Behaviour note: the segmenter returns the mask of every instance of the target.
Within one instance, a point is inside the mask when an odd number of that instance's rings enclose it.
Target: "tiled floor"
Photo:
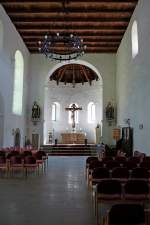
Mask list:
[[[53,156],[49,157],[49,161],[48,168],[45,175],[37,176],[30,176],[26,179],[18,178],[11,178],[7,179],[1,178],[0,181],[0,225],[95,225],[95,219],[93,207],[90,193],[88,192],[85,177],[85,163],[86,157],[57,157]]]

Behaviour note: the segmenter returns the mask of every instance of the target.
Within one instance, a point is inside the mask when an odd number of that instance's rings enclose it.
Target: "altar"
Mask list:
[[[61,134],[62,140],[62,144],[84,144],[85,142],[85,134],[83,133],[63,133]]]

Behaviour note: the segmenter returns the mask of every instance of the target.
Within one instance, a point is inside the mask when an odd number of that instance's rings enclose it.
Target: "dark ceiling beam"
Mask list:
[[[58,83],[61,82],[62,79],[66,71],[67,67],[66,66],[63,70],[59,70],[61,71],[61,73],[58,79]]]
[[[45,13],[41,12],[37,13],[31,12],[25,13],[27,12],[20,12],[20,10],[17,14],[17,12],[12,12],[7,14],[12,18],[12,21],[15,17],[15,19],[20,18],[29,18],[27,19],[36,18],[48,18],[52,20],[57,18],[58,19],[63,19],[63,21],[69,19],[67,20],[71,20],[74,18],[82,20],[86,19],[90,20],[95,19],[97,20],[103,18],[101,19],[108,18],[130,18],[132,14],[132,12],[102,12],[94,13],[86,12],[88,13],[83,12],[77,13],[70,13],[66,15],[65,13],[60,13],[54,12],[48,13],[50,12]]]
[[[93,42],[110,41],[108,42],[119,41],[119,43],[122,38],[122,35],[106,35],[108,36],[104,35],[98,36],[99,35],[95,36],[89,36],[91,35],[87,36],[83,35],[79,37],[82,38],[84,43],[87,42],[91,42],[91,41]],[[32,36],[26,35],[22,35],[22,39],[23,38],[25,42],[32,42],[32,41],[37,43],[39,40],[43,40],[44,36],[45,35],[34,35],[36,36],[30,35]]]
[[[86,73],[85,68],[86,67],[81,66],[81,68],[85,77],[87,81],[87,83],[88,81],[91,86],[91,82],[89,78]]]
[[[60,29],[62,30],[54,29],[50,29],[52,30],[46,29],[19,29],[17,30],[21,33],[19,34],[26,35],[37,35],[35,34],[40,35],[38,34],[43,35],[47,34],[46,33],[50,35],[51,35],[55,34],[59,32],[60,34],[60,35],[64,33],[67,34],[71,34],[69,33],[75,34],[80,36],[81,35],[91,35],[89,34],[96,35],[108,34],[115,35],[113,34],[123,35],[125,31],[125,29],[103,29],[95,30],[97,29],[90,31],[92,30],[86,29],[87,30],[78,29],[74,30],[70,29],[71,30]]]
[[[83,8],[88,10],[90,8],[107,9],[123,9],[121,8],[129,9],[133,9],[135,6],[137,2],[135,1],[115,1],[117,2],[112,1],[108,1],[102,0],[104,1],[80,1],[80,4],[77,4],[77,1],[71,1],[67,4],[65,5],[65,9],[76,8]],[[38,9],[42,10],[46,8],[51,9],[61,9],[62,11],[62,3],[61,1],[57,2],[58,1],[51,1],[47,2],[43,1],[36,3],[38,2],[31,1],[27,2],[21,1],[23,2],[19,1],[14,2],[10,1],[4,2],[6,1],[2,1],[1,4],[8,9],[30,9],[35,10],[33,9]]]
[[[90,52],[88,53],[94,53],[92,52],[96,53],[106,51],[115,51],[116,52],[118,48],[119,47],[114,46],[116,47],[112,46],[114,47],[97,47],[99,48],[90,47],[84,52],[86,53]],[[35,47],[31,47],[28,49],[32,52],[33,50],[35,53],[39,53],[38,49]],[[59,53],[62,54],[60,53],[64,53],[64,52],[63,48],[61,51],[59,48]]]
[[[128,12],[132,13],[133,11],[133,9],[129,10],[130,9],[122,9],[118,10],[112,9],[104,9],[106,10],[95,8],[91,8],[87,9],[87,12],[86,11],[86,10],[82,8],[76,9],[71,8],[71,9],[67,10],[70,12],[68,14],[66,13],[65,13],[67,18],[69,15],[69,14],[73,13],[101,13],[105,12],[106,13],[130,13]],[[64,12],[61,8],[60,10],[56,9],[49,9],[39,10],[41,9],[37,10],[33,9],[33,11],[29,9],[29,10],[20,9],[20,10],[19,9],[17,10],[13,9],[9,10],[6,8],[6,10],[9,15],[13,13],[18,14],[19,14],[21,10],[22,12],[23,10],[23,14],[28,14],[32,12],[32,13],[36,14],[41,13],[45,14],[46,13],[53,13],[55,11],[58,13],[63,13],[64,15]]]
[[[40,4],[46,3],[50,3],[48,2],[54,3],[58,2],[59,3],[62,1],[60,0],[50,0],[52,1],[48,0],[23,0],[25,1],[17,0],[2,0],[1,3],[1,4],[6,3],[20,3],[24,4],[34,2],[37,4],[38,2],[38,4],[42,3]],[[138,0],[116,0],[114,1],[118,3],[122,2],[137,3]],[[93,0],[94,3],[105,2],[112,2],[112,0]],[[91,2],[91,0],[71,0],[71,2],[78,2],[82,3],[80,2],[84,2],[88,3],[86,2]]]
[[[65,10],[66,13],[77,12],[104,12],[102,11],[108,12],[112,12],[110,11],[117,12],[131,12],[134,10],[136,3],[118,3],[112,2],[108,3],[102,2],[93,4],[92,2],[89,4],[80,2],[80,4],[74,3],[66,5]],[[29,4],[7,4],[6,6],[5,2],[3,5],[8,13],[12,13],[14,10],[16,13],[22,11],[25,13],[32,12],[36,13],[40,12],[47,13],[56,11],[57,12],[64,12],[64,7],[63,9],[62,4],[57,3],[53,4],[52,3],[46,4],[37,4],[37,3],[33,5],[33,3]]]
[[[128,22],[123,22],[125,21],[119,22],[121,21],[107,22],[90,22],[85,21],[81,22],[77,21],[76,22],[68,21],[69,22],[65,21],[66,22],[62,21],[57,22],[53,21],[49,21],[41,22],[37,21],[31,22],[33,21],[27,22],[23,22],[17,21],[19,22],[14,22],[15,26],[18,28],[34,28],[53,28],[59,28],[66,27],[64,28],[68,29],[72,27],[79,27],[83,28],[86,27],[90,27],[94,26],[95,28],[100,27],[119,27],[126,27],[128,26]]]
[[[77,30],[75,29],[79,30],[78,29],[82,30],[80,29],[85,30],[90,29],[91,31],[95,29],[99,30],[104,29],[125,29],[128,27],[126,26],[104,26],[106,25],[102,26],[104,25],[99,26],[91,25],[82,26],[82,24],[77,26],[65,26],[65,23],[64,25],[65,29],[70,30]],[[31,30],[29,29],[36,30],[43,30],[43,29],[47,30],[51,31],[49,30],[57,29],[62,30],[62,26],[59,27],[54,25],[55,26],[44,25],[40,25],[40,24],[36,26],[32,25],[34,26],[16,26],[16,27],[19,31],[20,29],[25,30]]]
[[[58,86],[59,84],[59,77],[61,73],[61,70],[58,71],[56,82]],[[50,80],[53,80],[52,75]]]
[[[83,43],[87,45],[87,49],[89,47],[95,47],[95,48],[103,46],[119,46],[120,42],[98,42],[100,43],[96,42],[87,42],[89,43],[85,42]],[[39,44],[35,42],[34,42],[26,42],[26,45],[29,47],[37,47],[38,50]],[[52,48],[59,49],[64,47],[64,44],[61,44],[61,43],[56,46],[58,47],[51,47],[48,49],[54,49]]]
[[[29,22],[29,23],[31,22],[35,23],[40,22],[38,23],[44,22],[48,23],[48,22],[52,23],[56,22],[55,23],[59,22],[63,20],[63,21],[69,22],[70,20],[70,18],[69,17],[69,21],[67,21],[67,18],[65,18],[58,16],[60,17],[55,17],[55,18],[50,16],[44,17],[37,17],[39,16],[33,17],[20,17],[16,16],[18,17],[11,17],[11,18],[13,22],[13,23],[20,22],[24,22],[22,23]],[[71,22],[128,22],[129,24],[130,17],[106,17],[108,18],[104,17],[99,18],[93,17],[82,17],[81,19],[81,15],[80,17],[71,17]]]

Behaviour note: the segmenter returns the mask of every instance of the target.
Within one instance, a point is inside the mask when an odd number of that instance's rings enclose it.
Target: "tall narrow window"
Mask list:
[[[60,104],[57,102],[53,102],[52,105],[51,111],[51,115],[52,121],[56,121],[59,120],[60,112]]]
[[[88,105],[88,123],[94,123],[95,121],[95,104],[92,102],[91,101]]]
[[[18,49],[15,54],[15,58],[14,73],[14,82],[13,99],[13,105],[12,109],[13,113],[17,115],[21,115],[22,113],[22,106],[23,90],[23,82],[24,66],[24,62],[22,54]]]
[[[138,40],[138,30],[137,21],[134,21],[132,27],[131,33],[132,47],[132,58],[136,58],[135,57],[138,53],[139,49]]]
[[[79,123],[79,113],[77,109],[75,112],[75,123]],[[71,119],[72,113],[70,110],[69,113],[68,121],[71,125],[72,121],[72,117]],[[69,109],[71,107],[73,103],[72,102],[69,106]],[[80,107],[76,104],[75,105],[76,107]]]
[[[52,121],[56,121],[56,103],[53,103],[52,106]]]

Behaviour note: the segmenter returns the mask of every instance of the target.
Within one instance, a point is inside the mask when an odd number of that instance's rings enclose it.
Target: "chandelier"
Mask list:
[[[43,54],[48,58],[53,60],[53,59],[57,61],[62,61],[76,59],[84,54],[84,52],[87,47],[87,46],[83,44],[83,39],[79,39],[81,38],[76,35],[70,34],[59,35],[61,34],[57,33],[55,35],[49,36],[50,35],[46,34],[43,40],[38,42],[39,46],[39,52]]]

